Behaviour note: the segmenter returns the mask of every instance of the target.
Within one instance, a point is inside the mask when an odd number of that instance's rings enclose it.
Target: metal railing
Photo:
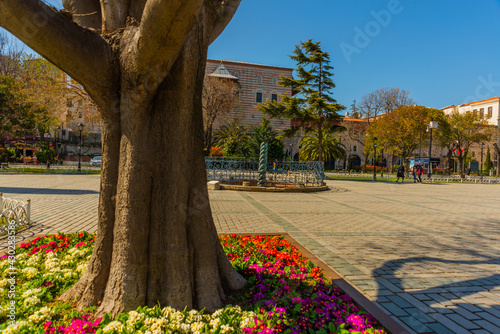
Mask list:
[[[283,187],[295,185],[296,186],[322,186],[324,179],[324,163],[314,162],[277,162],[276,164],[272,161],[268,161],[266,173],[266,184],[269,186]],[[205,158],[207,177],[208,180],[216,180],[222,183],[231,183],[235,184],[244,182],[255,183],[258,181],[258,169],[259,161],[248,158],[207,157]]]
[[[426,175],[422,177],[422,182],[431,183],[471,183],[494,184],[500,183],[500,177],[480,176],[466,176],[462,178],[460,175],[441,175],[433,174],[430,180]],[[373,173],[359,173],[337,172],[326,172],[326,174],[329,178],[349,180],[363,180],[367,181],[373,179]],[[377,181],[384,181],[388,182],[396,180],[396,174],[384,173],[382,177],[381,173],[377,173]],[[413,176],[410,174],[405,177],[405,182],[413,182]]]
[[[0,235],[4,234],[9,230],[11,230],[30,225],[31,213],[31,200],[28,199],[26,202],[20,201],[15,200],[3,197],[3,193],[0,193]]]

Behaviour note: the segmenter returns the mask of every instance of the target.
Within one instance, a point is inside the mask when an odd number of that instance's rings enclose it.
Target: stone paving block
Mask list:
[[[478,329],[480,330],[472,330],[471,333],[476,334],[494,334],[489,331],[482,329]]]
[[[456,313],[460,315],[469,320],[476,320],[481,318],[475,313],[473,313],[464,308],[462,303],[458,304],[457,304],[455,309],[454,310]]]
[[[476,312],[478,313],[474,313],[481,318],[490,322],[494,324],[498,324],[500,327],[500,318],[497,317],[488,312]],[[499,332],[500,334],[500,331]]]
[[[421,311],[425,313],[430,313],[434,312],[432,308],[427,305],[420,300],[411,295],[407,294],[399,294],[400,297],[404,299],[414,307],[418,308]],[[432,300],[430,297],[426,296],[429,299],[424,299],[427,300]],[[421,295],[416,295],[419,296]]]
[[[398,317],[402,316],[406,316],[409,314],[397,305],[391,302],[388,303],[379,303],[379,305],[380,305],[390,312],[392,314]]]
[[[438,313],[433,313],[435,314],[430,314],[429,316],[434,318],[435,319],[441,324],[445,326],[454,333],[456,334],[469,333],[469,331],[460,325],[450,319],[446,316],[442,314]],[[442,332],[438,332],[436,333],[440,333]]]
[[[409,302],[402,298],[398,295],[395,295],[391,296],[386,297],[392,302],[400,307],[404,309],[413,307],[413,305],[409,303]],[[402,295],[401,293],[400,295]]]
[[[411,316],[401,316],[397,318],[400,320],[417,333],[422,334],[433,333],[433,330],[425,325],[415,318]]]
[[[494,323],[484,320],[475,320],[477,321],[473,321],[481,328],[484,329],[496,334],[499,333],[500,333],[500,327],[498,326],[499,324],[498,322]]]
[[[465,331],[465,328],[463,332],[455,332],[449,329],[442,324],[440,323],[429,323],[431,324],[426,324],[426,326],[433,330],[433,333],[440,334],[452,334],[467,333],[466,329]]]
[[[454,313],[452,314],[447,314],[446,317],[455,322],[464,328],[469,330],[474,329],[478,329],[479,327],[476,323],[466,319],[464,316]]]

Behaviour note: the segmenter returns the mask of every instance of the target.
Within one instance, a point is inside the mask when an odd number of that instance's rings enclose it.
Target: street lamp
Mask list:
[[[483,154],[484,144],[485,146],[484,142],[481,142],[481,161],[480,174],[481,172],[480,177],[480,179],[483,180]]]
[[[84,128],[84,124],[80,122],[79,124],[78,122],[77,128],[79,132],[79,146],[78,148],[79,152],[78,163],[78,167],[77,172],[80,173],[81,173],[81,155],[82,137],[82,132]]]
[[[439,125],[438,122],[434,122],[432,118],[428,126],[428,129],[430,133],[430,137],[429,152],[428,156],[429,158],[428,173],[428,177],[430,180],[432,173],[431,155],[432,153],[432,131],[433,129],[437,129]]]
[[[376,150],[377,146],[376,141],[377,143],[377,139],[375,136],[373,139],[374,156],[373,161],[373,181],[376,181]]]

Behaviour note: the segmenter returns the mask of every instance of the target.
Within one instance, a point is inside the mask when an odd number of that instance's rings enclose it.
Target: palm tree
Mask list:
[[[323,134],[322,143],[323,147],[322,156],[322,161],[327,161],[332,158],[339,159],[344,159],[346,154],[344,145],[341,143],[339,138],[335,137],[331,133]],[[300,142],[299,159],[302,161],[311,161],[318,160],[318,152],[319,142],[317,134],[309,136],[305,136]]]
[[[239,122],[237,118],[236,120],[227,124],[222,126],[214,132],[215,143],[223,152],[225,156],[233,156],[240,157],[245,156],[247,143],[249,137],[247,131]]]

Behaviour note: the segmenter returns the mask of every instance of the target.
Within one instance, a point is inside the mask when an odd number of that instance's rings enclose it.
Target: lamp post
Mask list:
[[[481,157],[480,174],[480,179],[483,180],[483,154],[484,144],[485,146],[484,142],[481,142]]]
[[[77,126],[79,133],[79,144],[78,151],[79,149],[78,163],[78,167],[77,172],[80,173],[81,173],[81,155],[82,137],[82,132],[84,128],[84,124],[80,122]]]
[[[377,139],[375,136],[373,139],[374,156],[373,161],[373,181],[376,181],[376,150],[377,146],[376,141],[377,143]]]
[[[431,155],[432,153],[432,131],[433,129],[437,129],[439,125],[438,122],[434,122],[432,118],[428,126],[428,129],[430,133],[430,137],[429,152],[428,156],[429,158],[428,173],[428,177],[430,180],[432,173]]]

